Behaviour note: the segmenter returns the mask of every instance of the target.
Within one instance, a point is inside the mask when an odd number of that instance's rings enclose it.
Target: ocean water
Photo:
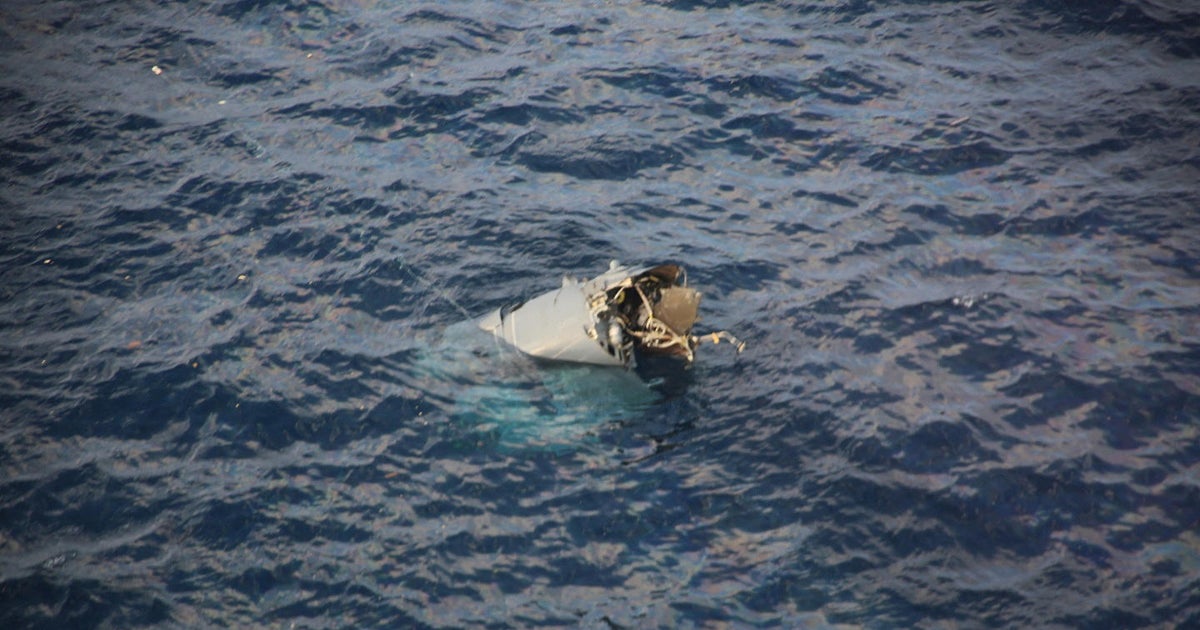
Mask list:
[[[0,618],[7,627],[590,627],[1198,627],[1200,608],[1200,8],[1185,0],[970,2],[694,2],[56,1],[13,0],[0,9]],[[628,264],[682,263],[704,296],[700,329],[733,331],[748,347],[702,346],[694,365],[660,365],[656,375],[535,362],[480,336],[468,319],[556,287],[562,275],[593,276],[615,259]]]

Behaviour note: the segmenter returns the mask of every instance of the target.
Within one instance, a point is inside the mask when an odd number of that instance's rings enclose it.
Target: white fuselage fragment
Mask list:
[[[682,269],[674,265],[638,268],[622,267],[613,260],[608,271],[590,280],[581,281],[565,277],[559,289],[545,293],[511,309],[498,309],[479,320],[479,326],[529,355],[541,358],[591,364],[632,367],[635,360],[633,347],[640,342],[646,350],[662,352],[665,347],[672,346],[671,353],[691,358],[693,342],[689,332],[699,301],[699,294],[690,289],[679,289],[687,292],[691,311],[690,321],[686,315],[675,326],[685,330],[675,330],[655,318],[656,299],[667,289],[676,289],[675,284],[682,275]],[[653,287],[655,297],[647,296],[642,287]],[[671,339],[670,343],[662,344],[663,335]]]

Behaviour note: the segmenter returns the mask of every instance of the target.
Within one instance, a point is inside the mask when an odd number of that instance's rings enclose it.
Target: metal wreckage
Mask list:
[[[590,280],[583,281],[565,277],[561,287],[512,307],[500,308],[478,320],[479,327],[529,355],[545,359],[609,366],[636,367],[638,356],[674,356],[691,363],[698,344],[706,341],[716,343],[723,339],[733,344],[739,353],[746,345],[724,330],[697,336],[691,332],[697,320],[701,293],[686,285],[686,272],[680,265],[668,264],[634,269],[612,261],[608,271]]]

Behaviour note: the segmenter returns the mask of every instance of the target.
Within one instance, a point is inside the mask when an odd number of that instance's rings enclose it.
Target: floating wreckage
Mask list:
[[[697,320],[701,293],[686,285],[686,272],[680,265],[669,264],[633,269],[613,261],[608,271],[590,280],[582,281],[566,277],[559,288],[512,307],[500,308],[478,320],[478,326],[530,356],[546,359],[607,366],[636,367],[638,356],[676,356],[690,363],[699,344],[706,341],[716,343],[723,339],[735,345],[739,353],[746,345],[725,331],[696,335],[691,331]]]

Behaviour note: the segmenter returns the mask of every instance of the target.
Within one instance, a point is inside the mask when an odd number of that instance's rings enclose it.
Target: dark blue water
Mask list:
[[[6,3],[0,11],[0,616],[7,627],[677,627],[849,625],[871,627],[1160,627],[1200,625],[1200,13],[1192,2],[502,2],[406,3],[245,0]],[[704,345],[690,370],[665,369],[650,395],[626,373],[538,364],[486,343],[458,321],[556,287],[562,274],[592,276],[614,259],[633,264],[681,262],[704,294],[702,330],[728,329],[749,342],[745,353]]]

